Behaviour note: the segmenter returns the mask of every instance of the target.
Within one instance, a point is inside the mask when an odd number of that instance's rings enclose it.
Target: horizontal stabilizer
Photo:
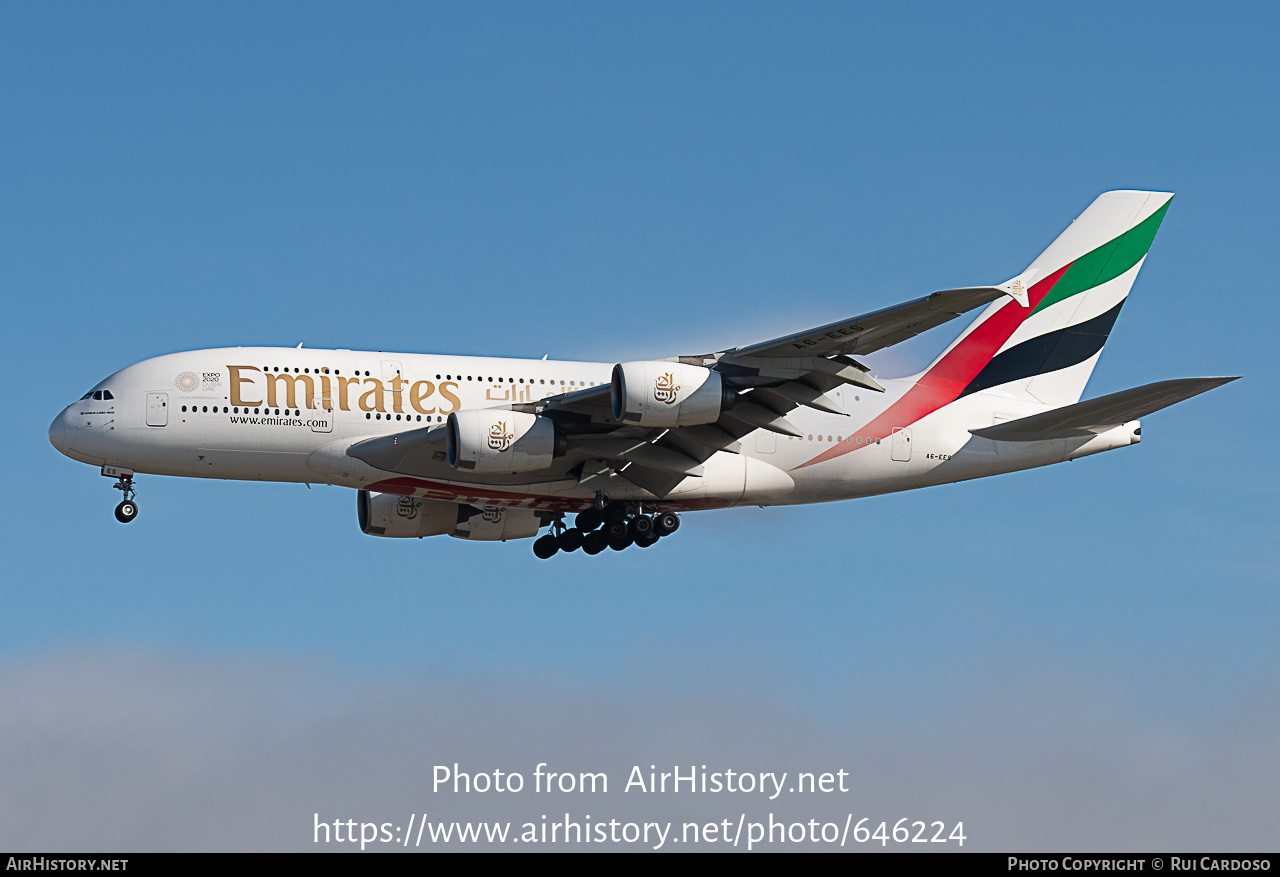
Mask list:
[[[1206,377],[1166,380],[1122,391],[1039,414],[970,431],[974,435],[993,440],[1020,442],[1087,436],[1101,433],[1238,379],[1238,377]]]

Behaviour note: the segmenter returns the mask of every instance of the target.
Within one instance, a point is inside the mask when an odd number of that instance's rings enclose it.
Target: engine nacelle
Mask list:
[[[536,536],[543,523],[542,516],[534,510],[522,508],[484,507],[458,524],[453,536],[475,541],[502,541]]]
[[[524,508],[478,507],[468,505],[359,490],[357,494],[359,527],[367,535],[397,538],[418,538],[440,535],[447,535],[474,541],[502,541],[536,536],[548,514]]]
[[[543,470],[550,467],[557,450],[557,439],[553,422],[537,415],[498,409],[469,409],[450,414],[446,426],[446,456],[450,467],[482,473],[510,474]]]
[[[460,512],[458,504],[361,490],[357,494],[357,506],[359,525],[362,532],[368,535],[403,538],[416,538],[453,533],[459,522]]]
[[[712,423],[732,404],[733,393],[723,386],[719,373],[700,366],[660,361],[639,361],[615,365],[612,375],[610,393],[614,419],[620,422],[656,427],[673,427]]]

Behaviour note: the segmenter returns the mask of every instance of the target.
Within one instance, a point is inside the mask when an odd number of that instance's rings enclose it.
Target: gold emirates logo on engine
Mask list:
[[[499,422],[489,427],[488,435],[488,446],[492,449],[499,452],[507,450],[509,448],[514,437],[512,433],[507,433],[506,422]]]
[[[675,403],[680,386],[675,385],[673,373],[666,373],[658,377],[655,382],[654,394],[654,398],[659,401],[669,405]]]

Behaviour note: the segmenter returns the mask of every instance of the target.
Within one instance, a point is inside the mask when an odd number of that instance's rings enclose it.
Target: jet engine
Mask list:
[[[551,466],[554,457],[564,452],[564,439],[558,439],[552,421],[537,415],[499,409],[469,409],[450,414],[446,426],[446,458],[451,467],[482,473],[510,474],[543,470]]]
[[[723,385],[719,373],[700,366],[660,361],[640,361],[617,364],[613,369],[610,392],[613,415],[616,421],[655,427],[673,427],[712,423],[718,419],[722,411],[732,407],[734,392]]]
[[[367,535],[406,538],[423,537],[452,533],[459,522],[459,506],[455,503],[441,502],[397,495],[360,490],[357,494],[358,521],[361,531]]]

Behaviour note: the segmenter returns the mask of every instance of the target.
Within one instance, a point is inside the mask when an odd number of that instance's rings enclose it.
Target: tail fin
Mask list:
[[[1021,274],[1004,285],[1026,295],[994,302],[919,376],[919,382],[958,389],[957,398],[987,389],[1060,407],[1078,401],[1163,218],[1173,194],[1141,191],[1110,191],[1102,194]]]

